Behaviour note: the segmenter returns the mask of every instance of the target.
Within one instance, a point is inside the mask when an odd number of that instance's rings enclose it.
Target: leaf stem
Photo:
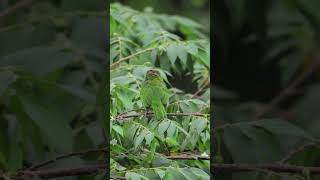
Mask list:
[[[113,63],[110,65],[110,69],[114,68],[114,67],[124,61],[129,60],[129,59],[145,52],[150,51],[154,49],[157,49],[155,48],[146,48],[148,49],[144,49],[128,56],[126,57],[121,58],[117,61]]]

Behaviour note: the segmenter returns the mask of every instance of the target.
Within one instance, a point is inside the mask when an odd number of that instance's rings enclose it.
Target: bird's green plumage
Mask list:
[[[152,108],[154,115],[156,119],[161,119],[165,117],[166,117],[166,110],[164,106],[165,105],[167,104],[169,96],[168,94],[168,90],[165,84],[160,76],[158,71],[154,70],[151,70],[147,72],[146,78],[141,87],[140,94],[141,99],[143,103],[146,108]]]

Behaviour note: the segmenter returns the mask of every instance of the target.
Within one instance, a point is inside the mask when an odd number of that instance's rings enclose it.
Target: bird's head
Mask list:
[[[160,72],[157,70],[148,70],[146,75],[146,79],[149,80],[150,80],[160,77]]]

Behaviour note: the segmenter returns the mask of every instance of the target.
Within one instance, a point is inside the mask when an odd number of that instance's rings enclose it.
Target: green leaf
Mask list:
[[[152,141],[149,148],[150,151],[147,155],[144,160],[145,163],[150,164],[154,158],[156,151],[157,147],[159,144],[157,140],[153,141]]]
[[[167,55],[172,65],[173,67],[178,56],[178,52],[177,50],[178,46],[174,43],[172,44],[170,44],[167,48]]]
[[[292,124],[287,121],[279,119],[270,119],[266,120],[260,121],[254,124],[254,125],[265,129],[273,133],[280,135],[286,135],[296,137],[304,138],[308,139],[313,140],[313,137],[308,133],[302,129]]]
[[[172,123],[170,123],[170,125],[167,131],[167,137],[173,137],[176,131],[176,126]]]
[[[187,168],[181,169],[183,168],[178,168],[178,171],[184,176],[186,180],[193,180],[197,179],[197,175],[196,177],[192,172],[193,171],[189,172],[191,171]]]
[[[270,163],[281,159],[284,155],[280,141],[274,134],[272,134],[264,129],[259,127],[254,127],[247,124],[241,124],[239,127],[242,133],[248,137],[249,137],[253,145],[252,146],[250,151],[258,157],[257,160],[260,163]],[[268,151],[264,150],[268,149]]]
[[[143,129],[141,133],[140,131],[140,134],[135,138],[134,143],[134,148],[137,148],[139,145],[140,147],[140,145],[145,138],[146,136],[149,132],[147,129],[144,129],[144,131]]]
[[[152,133],[148,133],[145,137],[146,143],[148,145],[150,145],[151,141],[154,139],[154,135]]]
[[[208,68],[210,68],[210,60],[209,53],[201,49],[199,49],[198,54],[196,56],[200,63],[204,65]]]
[[[170,124],[170,122],[168,121],[163,121],[159,124],[158,129],[158,131],[160,135],[160,136],[164,136],[165,131],[169,128]]]
[[[0,58],[0,66],[8,67],[12,67],[12,68],[20,71],[29,72],[39,76],[42,76],[46,74],[62,68],[66,66],[71,63],[73,59],[73,55],[69,52],[65,52],[59,48],[49,47],[41,46],[43,47],[38,47],[28,48],[8,55]]]
[[[173,121],[171,121],[171,124],[174,124],[179,131],[184,133],[188,138],[190,135],[185,129],[182,129],[184,128],[180,126],[177,122]]]
[[[66,85],[59,85],[60,88],[68,92],[73,95],[78,97],[86,101],[91,103],[95,103],[96,98],[94,94],[90,92],[88,92],[85,88],[81,87],[78,87]]]
[[[137,173],[132,172],[128,172],[125,174],[125,178],[128,180],[148,180],[150,179]]]
[[[201,177],[201,180],[210,180],[210,176],[205,172],[202,170],[198,168],[189,168],[193,173],[194,174],[198,177],[199,180]]]
[[[198,53],[198,47],[193,43],[188,43],[186,47],[187,52],[191,54],[192,55],[196,56]]]
[[[113,125],[112,128],[114,130],[120,135],[123,137],[124,136],[123,133],[123,128],[122,127],[117,125]]]
[[[154,65],[157,59],[158,53],[157,55],[158,51],[155,49],[156,50],[152,50],[151,55],[150,53],[152,65],[153,63]]]
[[[297,121],[299,125],[301,125],[303,127],[308,124],[304,123],[307,122],[317,122],[320,117],[320,112],[317,107],[319,107],[320,105],[320,93],[319,95],[320,88],[320,84],[316,84],[309,87],[307,92],[306,93],[302,99],[298,101],[298,102],[293,109],[293,110],[296,115],[295,121]]]
[[[37,86],[36,91],[26,90],[22,87],[17,87],[18,98],[27,114],[33,121],[46,135],[49,139],[50,145],[51,147],[59,149],[68,151],[72,150],[73,142],[73,135],[72,130],[69,123],[70,123],[77,113],[82,103],[77,99],[76,99],[69,94],[54,86],[45,83],[41,83]]]
[[[180,43],[178,47],[177,45],[177,50],[176,48],[177,54],[178,56],[181,61],[184,68],[186,67],[188,54],[187,53],[185,46],[181,44]]]
[[[156,172],[159,176],[161,180],[165,177],[166,173],[166,172],[160,169],[157,169],[155,170]]]
[[[132,109],[133,105],[133,101],[132,101],[136,94],[136,91],[130,88],[124,87],[126,86],[117,85],[115,88],[115,94],[116,96],[122,104],[124,109]]]
[[[134,139],[135,135],[137,132],[139,128],[140,127],[134,124],[133,125],[131,124],[125,124],[124,127],[124,136],[126,140],[127,138],[129,142],[132,143],[134,142]]]
[[[207,120],[203,118],[196,118],[192,121],[191,126],[192,127],[194,127],[199,135],[207,126]]]
[[[167,56],[163,55],[160,55],[159,58],[161,70],[162,69],[166,71],[170,71],[170,70],[172,67],[170,64],[171,61],[170,60]]]
[[[84,129],[81,129],[80,131],[75,134],[74,141],[74,150],[78,150],[80,151],[84,149],[89,149],[94,147],[93,143],[86,130],[86,129],[82,128]]]
[[[256,163],[258,158],[257,158],[255,152],[253,155],[252,153],[252,149],[253,145],[251,140],[237,128],[225,128],[224,130],[223,137],[223,141],[231,155],[234,162],[249,163]]]
[[[11,83],[15,81],[16,77],[17,76],[13,73],[9,71],[0,71],[0,98],[1,96],[6,90]]]
[[[186,178],[179,172],[178,168],[168,168],[166,172],[166,176],[165,176],[164,180],[169,180],[178,179],[185,180]]]
[[[102,58],[104,59],[107,55],[105,51],[105,42],[107,41],[106,37],[107,31],[104,18],[94,17],[87,17],[89,18],[78,19],[75,23],[74,27],[72,28],[74,29],[71,35],[72,42],[81,50],[86,53],[95,57]]]
[[[2,31],[0,33],[0,42],[4,42],[0,44],[0,56],[2,56],[10,54],[28,48],[38,46],[48,45],[52,43],[52,42],[55,38],[55,35],[56,31],[54,26],[53,28],[53,23],[39,23],[33,24],[27,23],[22,26],[19,26],[19,28],[9,28],[8,30]],[[44,13],[45,12],[41,12],[42,17]]]

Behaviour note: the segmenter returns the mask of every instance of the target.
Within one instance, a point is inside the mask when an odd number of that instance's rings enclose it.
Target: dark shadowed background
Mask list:
[[[320,160],[319,138],[320,120],[318,109],[320,100],[319,71],[320,53],[319,55],[320,15],[319,11],[320,2],[316,0],[295,0],[291,1],[281,0],[264,0],[260,1],[244,0],[223,0],[221,1],[213,1],[212,17],[213,75],[213,110],[216,117],[213,131],[216,138],[221,139],[221,143],[215,143],[216,155],[226,163],[247,163],[255,165],[261,163],[277,163],[306,166],[319,166]],[[283,179],[294,179],[307,176],[298,173],[294,174],[276,173],[257,171],[245,173],[238,173],[239,169],[227,173],[221,172],[215,174],[216,179],[227,180],[227,179],[242,180],[268,179],[272,178]],[[315,174],[311,179],[320,179]]]
[[[82,153],[83,150],[105,148],[108,144],[103,127],[106,127],[105,114],[101,109],[103,100],[107,90],[100,84],[106,73],[107,57],[107,3],[102,0],[89,1],[83,0],[71,0],[65,1],[47,0],[41,1],[33,0],[0,0],[0,139],[0,179],[7,177],[14,176],[18,170],[23,170],[38,165],[35,169],[44,172],[40,177],[56,177],[69,175],[59,172],[55,174],[45,173],[49,170],[54,171],[58,168],[68,169],[81,167],[88,165],[105,162],[107,158],[103,150],[91,153]],[[59,179],[101,179],[107,169],[103,167],[101,172],[77,177],[63,177]],[[68,154],[66,158],[46,164],[40,164],[55,157]],[[83,171],[90,171],[90,167],[81,169]],[[71,152],[80,154],[72,157]],[[34,176],[26,179],[38,179]],[[98,94],[99,90],[104,92]]]

